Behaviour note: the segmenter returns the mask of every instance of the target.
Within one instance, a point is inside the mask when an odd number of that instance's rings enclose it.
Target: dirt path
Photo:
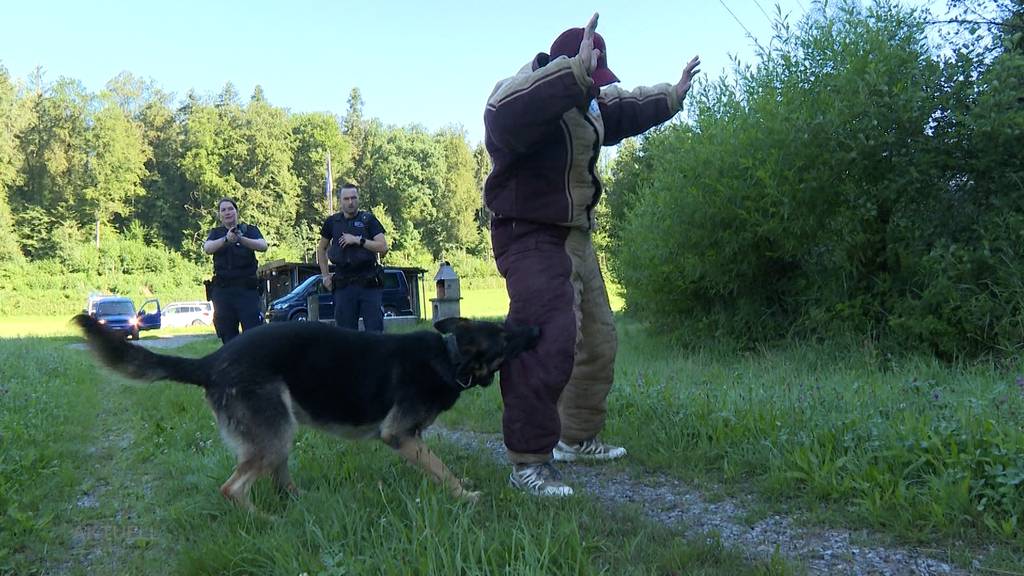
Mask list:
[[[105,403],[96,417],[97,435],[93,444],[83,447],[88,459],[80,472],[81,491],[75,501],[68,504],[71,516],[69,521],[74,527],[66,554],[60,564],[49,568],[43,573],[61,575],[126,573],[133,571],[125,561],[158,540],[156,535],[148,534],[139,527],[138,512],[132,503],[138,499],[145,500],[149,490],[148,485],[138,486],[136,480],[120,476],[117,472],[126,466],[120,460],[135,439],[118,417],[122,406],[113,400]]]
[[[743,521],[753,502],[730,498],[710,503],[700,491],[677,480],[657,474],[636,475],[617,466],[561,464],[560,468],[567,481],[610,507],[629,504],[638,507],[647,518],[680,531],[687,536],[717,536],[726,547],[741,551],[753,560],[767,561],[775,552],[805,567],[809,574],[832,575],[965,575],[970,573],[950,564],[930,557],[918,550],[886,547],[876,544],[884,539],[870,533],[831,529],[803,528],[789,516],[773,515],[751,524]],[[428,432],[470,450],[487,450],[498,462],[507,463],[504,446],[499,435],[435,428]]]
[[[137,344],[150,349],[155,348],[166,349],[179,347],[198,340],[215,338],[215,335],[184,335],[152,337],[139,340]],[[86,349],[86,345],[83,341],[78,343],[70,344],[69,347],[75,349]]]

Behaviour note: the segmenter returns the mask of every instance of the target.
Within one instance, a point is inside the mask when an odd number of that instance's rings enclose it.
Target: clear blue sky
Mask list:
[[[81,80],[89,91],[97,91],[122,70],[153,81],[180,100],[191,88],[204,95],[217,93],[229,81],[246,99],[259,83],[272,104],[297,112],[328,111],[344,115],[351,87],[360,87],[365,103],[364,114],[394,125],[418,123],[432,130],[448,125],[462,125],[472,143],[482,140],[482,109],[495,81],[514,72],[539,51],[546,51],[554,37],[568,27],[584,25],[594,10],[601,14],[598,29],[608,42],[609,66],[627,87],[677,80],[686,61],[695,54],[702,56],[704,75],[716,76],[730,68],[730,54],[752,63],[754,50],[744,26],[763,43],[770,41],[770,20],[778,5],[795,23],[813,0],[602,0],[590,2],[550,0],[482,1],[350,1],[182,0],[157,2],[96,0],[92,2],[35,0],[8,3],[0,20],[0,62],[15,79],[25,79],[39,65],[50,82],[62,76]],[[944,0],[907,0],[941,9]]]

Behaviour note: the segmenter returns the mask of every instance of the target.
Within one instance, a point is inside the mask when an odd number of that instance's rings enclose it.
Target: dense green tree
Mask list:
[[[288,247],[289,254],[295,257],[295,249],[300,248],[307,239],[295,229],[299,200],[299,181],[291,170],[295,144],[287,112],[283,109],[272,107],[258,89],[242,116],[241,136],[245,145],[242,158],[236,159],[236,179],[241,186],[239,201],[245,206],[245,219],[260,226],[269,242],[279,248]]]
[[[491,215],[483,200],[483,192],[486,179],[490,173],[492,167],[489,155],[485,147],[482,143],[478,143],[473,150],[473,155],[475,164],[474,177],[476,185],[477,193],[480,199],[479,206],[476,215],[478,226],[485,229],[489,229],[490,219]]]
[[[434,254],[439,258],[455,250],[468,250],[479,251],[481,244],[481,232],[477,222],[477,213],[482,203],[477,182],[478,166],[462,132],[450,129],[439,132],[435,138],[443,155],[444,172],[440,187],[436,189],[432,201],[435,217],[426,227],[429,243],[438,251]]]
[[[87,226],[93,222],[91,215],[84,215],[75,211],[83,190],[92,184],[88,166],[89,152],[86,142],[92,97],[77,80],[62,78],[52,85],[45,84],[41,71],[37,70],[27,91],[26,104],[30,110],[30,123],[22,133],[20,140],[21,151],[24,159],[20,181],[11,191],[10,199],[20,243],[33,258],[44,257],[57,251],[55,244],[40,241],[39,218],[25,216],[37,208],[67,234],[72,234],[83,225]]]
[[[16,188],[13,199],[20,205],[37,205],[65,217],[71,217],[70,211],[78,192],[87,182],[87,165],[88,151],[85,145],[89,110],[91,98],[80,83],[63,77],[52,85],[43,85],[41,76],[37,76],[28,97],[28,105],[33,109],[32,121],[21,137],[22,150],[25,160],[22,185]]]
[[[328,206],[338,209],[337,200],[338,190],[347,175],[352,172],[350,140],[342,134],[337,118],[329,113],[294,114],[291,119],[292,135],[295,141],[295,149],[291,168],[299,183],[299,201],[295,225],[296,230],[304,231],[304,238],[310,250],[317,240],[319,228],[329,211]],[[333,178],[332,187],[334,198],[332,204],[325,198],[326,158],[329,151]]]
[[[142,183],[146,193],[135,201],[131,220],[141,224],[149,237],[167,246],[177,248],[182,246],[185,231],[197,217],[190,211],[191,186],[179,167],[183,151],[183,124],[180,120],[184,113],[178,114],[172,109],[169,96],[157,91],[139,110],[137,120],[142,130],[144,141],[152,153],[146,164],[146,173]]]
[[[6,69],[0,65],[0,262],[11,261],[21,261],[23,257],[14,230],[14,222],[8,199],[9,191],[21,176],[20,169],[23,160],[22,151],[18,145],[18,138],[29,121],[28,112],[19,98],[17,87],[11,80]]]
[[[88,135],[90,185],[83,189],[79,204],[79,208],[94,219],[96,230],[96,245],[100,246],[100,228],[102,223],[108,223],[115,214],[122,215],[128,214],[130,203],[145,192],[142,182],[147,173],[146,163],[151,157],[152,153],[144,138],[141,126],[130,118],[110,92],[100,96],[101,107],[93,116]]]
[[[363,160],[370,168],[361,183],[367,205],[383,205],[396,225],[396,248],[414,240],[404,236],[400,231],[418,229],[417,239],[429,240],[423,232],[437,214],[433,201],[434,195],[443,187],[444,169],[444,157],[442,149],[431,135],[420,127],[410,127],[403,129],[385,128],[371,122],[366,131],[367,135]],[[440,247],[428,244],[427,248],[434,254],[439,254]]]

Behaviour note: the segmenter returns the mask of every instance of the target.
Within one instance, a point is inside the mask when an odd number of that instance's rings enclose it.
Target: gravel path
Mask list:
[[[614,465],[559,464],[563,475],[570,484],[609,506],[634,505],[651,520],[681,531],[684,535],[716,537],[728,548],[741,551],[753,560],[767,561],[776,552],[807,569],[808,574],[833,575],[965,575],[970,573],[950,564],[930,557],[918,550],[886,547],[875,544],[883,539],[870,533],[831,529],[802,528],[789,517],[774,514],[751,525],[743,520],[750,506],[739,499],[726,499],[709,502],[700,491],[677,480],[658,474],[646,474],[641,477]],[[487,450],[499,462],[508,463],[501,436],[433,427],[428,433],[470,450]]]
[[[215,338],[215,335],[177,335],[175,336],[164,336],[143,338],[135,343],[147,348],[154,348],[167,349],[179,347],[197,340]],[[69,347],[75,349],[86,349],[86,345],[83,341],[78,343],[70,344]]]

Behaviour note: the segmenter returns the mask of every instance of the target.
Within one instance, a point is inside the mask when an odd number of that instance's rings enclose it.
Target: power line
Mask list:
[[[765,17],[771,22],[772,19],[770,15],[766,12],[758,1],[759,0],[753,0],[755,4]]]
[[[751,38],[761,51],[765,51],[757,39],[735,14],[725,3],[724,0],[718,0],[721,4],[738,24],[743,28],[749,38]]]

